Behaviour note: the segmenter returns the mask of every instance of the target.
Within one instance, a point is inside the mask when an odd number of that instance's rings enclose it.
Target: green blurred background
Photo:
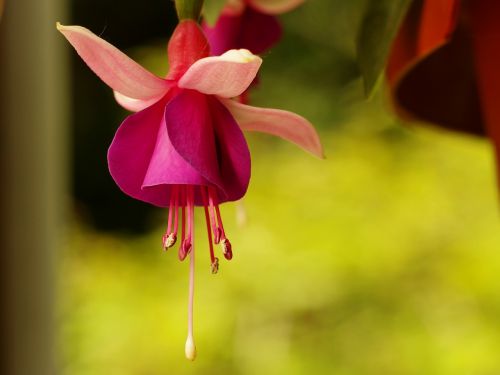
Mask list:
[[[225,204],[222,210],[235,255],[232,262],[221,261],[220,274],[211,276],[202,212],[197,211],[197,256],[195,326],[198,357],[193,364],[184,359],[187,312],[188,264],[179,262],[175,252],[161,252],[161,240],[168,213],[123,196],[106,172],[106,150],[119,123],[126,115],[113,101],[112,94],[73,53],[73,172],[74,213],[60,262],[58,277],[58,353],[63,375],[244,374],[392,374],[487,375],[500,374],[500,237],[494,168],[490,147],[485,141],[418,126],[401,125],[392,114],[383,86],[372,100],[365,102],[354,56],[354,43],[365,1],[310,1],[295,11],[282,17],[285,33],[282,43],[264,56],[260,86],[252,94],[253,105],[286,109],[302,114],[316,124],[325,148],[326,160],[318,160],[286,142],[259,134],[247,134],[253,161],[251,184],[245,202],[247,222],[238,226],[236,204]],[[153,0],[150,5],[129,1],[114,2],[73,1],[73,22],[86,26],[118,46],[158,75],[166,73],[166,42],[175,22],[172,3]]]

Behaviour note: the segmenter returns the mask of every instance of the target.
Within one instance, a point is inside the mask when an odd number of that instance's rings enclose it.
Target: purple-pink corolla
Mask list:
[[[160,78],[147,71],[116,48],[83,27],[57,25],[58,29],[68,40],[87,64],[114,92],[117,102],[125,108],[136,113],[127,117],[118,129],[108,152],[109,171],[117,184],[128,196],[162,207],[169,207],[167,228],[163,240],[164,249],[172,247],[180,235],[179,259],[183,260],[190,254],[190,279],[188,317],[188,338],[186,342],[186,356],[192,360],[196,355],[193,334],[194,257],[194,206],[203,207],[206,220],[212,273],[217,273],[219,263],[212,244],[220,244],[225,258],[229,260],[233,257],[232,248],[224,229],[219,209],[219,203],[241,199],[246,192],[250,177],[250,155],[242,130],[266,132],[288,140],[317,156],[322,158],[322,148],[317,134],[311,124],[301,116],[282,110],[257,108],[241,104],[231,99],[245,91],[255,77],[263,60],[246,50],[231,50],[218,57],[210,57],[209,45],[199,25],[190,19],[179,23],[168,45],[169,72],[166,78]]]
[[[237,49],[242,48],[250,50],[253,54],[261,54],[278,42],[282,34],[282,29],[276,15],[284,13],[289,11],[300,5],[305,0],[228,0],[219,17],[216,23],[213,27],[208,25],[205,21],[203,28],[211,46],[211,51],[213,55],[219,55],[231,49]]]

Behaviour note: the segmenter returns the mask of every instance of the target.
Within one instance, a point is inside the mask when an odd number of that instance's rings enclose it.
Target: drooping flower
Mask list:
[[[212,28],[205,21],[202,25],[211,46],[211,51],[213,55],[219,55],[231,49],[238,49],[242,48],[250,50],[253,54],[260,54],[266,51],[280,40],[282,33],[281,26],[276,16],[289,11],[301,4],[305,0],[228,0],[228,1],[216,23]]]
[[[500,76],[500,22],[500,2],[496,0],[474,0],[470,1],[448,0],[419,0],[412,3],[393,43],[388,62],[387,73],[391,93],[398,114],[405,119],[429,122],[450,130],[489,137],[492,141],[496,150],[498,176],[500,177]]]
[[[113,46],[83,27],[57,25],[59,29],[91,69],[113,90],[117,102],[125,108],[135,113],[126,118],[118,129],[108,152],[109,171],[117,184],[128,196],[162,207],[169,207],[167,228],[162,240],[164,249],[172,247],[180,236],[179,257],[180,261],[190,255],[190,279],[188,317],[188,337],[185,350],[189,360],[196,357],[193,335],[194,256],[194,206],[203,206],[207,228],[212,273],[218,272],[219,260],[215,255],[213,244],[220,244],[225,258],[229,260],[233,257],[232,247],[225,232],[218,204],[241,199],[246,192],[250,177],[250,155],[242,130],[266,132],[288,140],[317,156],[322,157],[322,148],[317,134],[311,124],[301,116],[282,110],[257,108],[242,104],[230,99],[240,95],[254,79],[263,60],[246,50],[231,50],[220,56],[210,57],[208,42],[198,24],[191,20],[184,20],[179,23],[168,45],[169,72],[165,80],[150,73]]]

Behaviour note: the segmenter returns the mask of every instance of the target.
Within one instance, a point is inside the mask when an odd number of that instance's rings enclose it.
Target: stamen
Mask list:
[[[228,260],[231,260],[233,256],[232,250],[232,246],[230,242],[227,238],[225,238],[221,241],[221,245],[223,250],[224,257]]]
[[[189,253],[192,247],[190,242],[186,239],[180,245],[178,254],[179,260],[184,261],[186,257]]]
[[[194,226],[194,194],[192,188],[188,192],[188,218],[189,230],[188,234],[191,238],[190,266],[189,277],[189,289],[188,312],[188,332],[185,347],[185,354],[187,359],[193,361],[196,357],[196,347],[194,342],[193,327],[194,290],[194,283],[195,261],[194,238],[193,234]]]
[[[186,257],[188,253],[186,249],[185,250],[186,236],[186,211],[185,207],[186,201],[186,191],[185,187],[181,187],[181,195],[180,199],[181,201],[180,203],[182,208],[181,211],[182,216],[181,221],[181,244],[179,248],[178,254],[179,260],[183,261]]]
[[[215,195],[216,193],[214,188],[208,187],[207,190],[208,190],[209,210],[210,219],[211,225],[213,232],[214,238],[214,242],[215,244],[219,244],[221,237],[221,232],[218,226],[217,225],[215,217],[215,206],[214,201],[216,201],[215,199]]]
[[[174,224],[173,233],[177,238],[178,226],[179,206],[180,202],[179,201],[180,199],[178,190],[177,188],[175,204],[174,209]],[[178,188],[177,184],[176,187]]]
[[[215,208],[218,224],[221,234],[221,240],[225,238],[226,238],[224,229],[220,212],[218,204],[214,206],[216,207]]]
[[[165,251],[166,251],[176,243],[177,238],[174,233],[169,233],[171,234],[164,234],[162,239],[163,243],[163,247]]]
[[[214,205],[218,226],[219,231],[220,229],[220,241],[224,256],[227,260],[231,260],[233,258],[232,247],[231,243],[230,242],[227,238],[225,234],[223,223],[218,204]],[[215,198],[216,191],[212,188],[208,188],[212,190],[213,191],[208,191],[213,194]]]
[[[176,185],[173,185],[171,191],[170,200],[168,214],[168,223],[167,227],[166,234],[170,234],[171,233],[172,221],[173,208],[175,203],[175,197]]]
[[[211,264],[211,270],[212,274],[217,274],[219,269],[219,260],[216,256],[214,260]]]
[[[219,264],[219,260],[215,256],[212,241],[211,220],[208,207],[207,194],[205,187],[201,186],[200,189],[203,202],[204,209],[207,229],[209,247],[211,263],[211,270],[212,274],[216,274],[218,272]]]
[[[187,233],[186,238],[183,244],[185,248],[186,254],[189,254],[192,246],[192,242],[194,227],[194,193],[193,186],[186,186],[186,193],[187,215]]]
[[[178,188],[177,185],[173,185],[172,188],[168,213],[168,220],[167,229],[165,233],[162,238],[163,247],[165,251],[166,251],[175,244],[177,238],[176,236],[176,232],[172,232],[172,220],[175,210],[175,216],[177,216],[177,211],[176,207],[177,203],[177,192]]]

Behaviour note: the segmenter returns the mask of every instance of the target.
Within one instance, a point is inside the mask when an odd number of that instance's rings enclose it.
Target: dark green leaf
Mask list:
[[[391,44],[395,36],[399,26],[412,0],[368,0],[367,6],[360,27],[357,38],[357,57],[358,63],[364,82],[365,96],[370,96],[384,68],[388,55]]]

